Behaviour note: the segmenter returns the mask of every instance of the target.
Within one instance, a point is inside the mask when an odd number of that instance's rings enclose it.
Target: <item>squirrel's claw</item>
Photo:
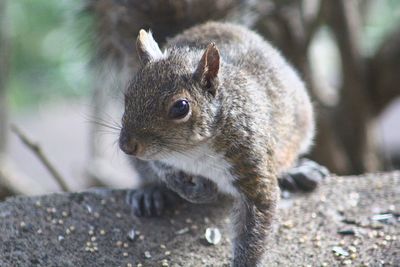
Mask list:
[[[167,204],[171,203],[173,197],[170,195],[175,194],[169,190],[165,186],[157,185],[152,185],[142,188],[130,191],[127,195],[127,202],[132,208],[134,214],[139,217],[146,216],[148,217],[153,216],[161,216]]]

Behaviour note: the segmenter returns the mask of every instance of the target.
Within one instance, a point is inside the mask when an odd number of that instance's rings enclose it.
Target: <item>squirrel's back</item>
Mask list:
[[[258,34],[242,26],[229,23],[209,22],[190,28],[167,42],[166,49],[185,49],[202,51],[211,42],[215,43],[221,53],[222,64],[228,64],[256,82],[259,86],[241,88],[241,90],[246,91],[249,96],[253,95],[255,103],[268,106],[264,111],[274,113],[270,117],[274,122],[271,126],[275,129],[269,129],[270,133],[277,142],[276,156],[283,171],[291,166],[300,153],[307,152],[314,136],[314,116],[312,106],[304,84],[297,73],[278,51]]]

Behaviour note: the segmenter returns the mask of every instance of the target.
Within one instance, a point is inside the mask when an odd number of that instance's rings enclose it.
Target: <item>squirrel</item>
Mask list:
[[[301,189],[305,191],[314,189],[319,180],[328,175],[327,170],[313,161],[298,158],[311,147],[315,126],[313,109],[304,84],[289,63],[263,38],[245,27],[227,23],[211,22],[195,26],[199,22],[215,19],[214,14],[199,12],[204,9],[184,8],[185,12],[171,12],[171,19],[164,14],[158,18],[154,18],[155,10],[163,10],[155,5],[175,5],[172,9],[181,9],[184,2],[194,5],[200,0],[182,1],[151,1],[145,9],[139,1],[99,0],[90,2],[89,8],[102,19],[99,26],[108,25],[106,32],[98,36],[96,60],[105,62],[110,61],[125,74],[124,80],[132,79],[125,93],[125,107],[119,141],[120,148],[128,154],[140,177],[147,185],[141,189],[132,191],[129,200],[137,216],[149,216],[161,214],[172,192],[191,202],[202,203],[215,201],[220,193],[230,195],[234,200],[233,233],[233,266],[261,266],[263,257],[266,253],[266,244],[279,196],[279,187],[291,190]],[[140,30],[134,47],[133,31],[144,16],[146,21],[140,27],[154,29],[155,36],[163,45],[161,49],[150,31]],[[232,5],[232,10],[240,4],[248,2],[241,0],[224,1]],[[210,1],[211,11],[222,1]],[[215,12],[217,16],[227,17],[227,13]],[[190,18],[193,11],[197,14]]]
[[[126,153],[135,157],[135,163],[143,177],[158,178],[182,197],[192,202],[211,202],[220,191],[234,198],[234,243],[233,266],[261,266],[266,250],[265,244],[275,212],[279,192],[278,177],[292,168],[300,155],[309,149],[314,135],[314,118],[312,106],[304,85],[297,74],[274,47],[257,34],[243,27],[229,23],[210,22],[190,28],[168,40],[162,51],[150,32],[140,29],[136,45],[140,66],[125,93],[125,105],[119,142],[120,148]],[[158,209],[162,190],[151,194],[146,198],[156,197],[154,202],[144,200],[145,209]],[[141,199],[136,197],[138,206]]]

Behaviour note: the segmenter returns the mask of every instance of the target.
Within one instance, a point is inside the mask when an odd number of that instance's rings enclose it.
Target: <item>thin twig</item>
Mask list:
[[[65,181],[66,181],[55,168],[50,162],[43,152],[39,145],[30,140],[16,125],[11,125],[11,129],[20,139],[39,159],[51,174],[56,181],[58,183],[62,190],[68,192],[69,188]]]

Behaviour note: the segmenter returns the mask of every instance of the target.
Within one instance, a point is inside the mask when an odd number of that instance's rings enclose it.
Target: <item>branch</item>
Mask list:
[[[359,10],[358,1],[354,0],[337,0],[333,1],[329,1],[329,11],[328,23],[335,35],[341,58],[342,73],[343,80],[340,92],[340,101],[337,107],[335,118],[336,130],[350,161],[352,173],[361,173],[367,170],[372,171],[377,169],[380,163],[376,151],[374,140],[372,137],[373,132],[369,126],[372,108],[369,96],[366,93],[367,83],[365,59],[362,56],[360,43],[361,25]]]
[[[51,174],[63,191],[69,191],[69,188],[65,181],[66,181],[53,166],[45,155],[41,149],[39,145],[31,141],[16,125],[11,125],[11,129],[20,139],[39,159]]]

